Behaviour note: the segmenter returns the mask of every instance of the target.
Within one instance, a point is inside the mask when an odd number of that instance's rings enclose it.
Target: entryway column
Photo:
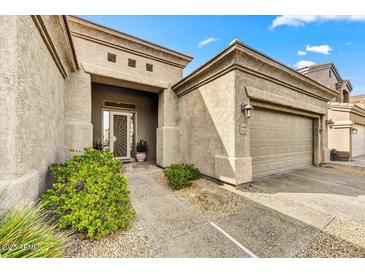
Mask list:
[[[167,167],[173,163],[177,163],[181,161],[180,154],[179,133],[178,122],[177,97],[174,91],[170,88],[165,89],[159,93],[158,114],[158,126],[156,134],[157,139],[156,150],[156,162],[159,166],[163,167]]]
[[[92,132],[93,130],[91,120],[91,79],[90,74],[86,73],[81,67],[79,70],[71,74],[67,80],[65,102],[65,147],[68,148],[70,147],[74,149],[81,150],[92,145]]]

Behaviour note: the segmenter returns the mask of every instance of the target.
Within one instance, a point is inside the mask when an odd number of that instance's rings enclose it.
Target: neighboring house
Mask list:
[[[350,96],[352,89],[351,81],[342,79],[338,71],[333,63],[326,63],[324,64],[314,65],[298,70],[303,74],[330,88],[338,91],[339,95],[330,102],[328,106],[328,118],[335,123],[329,128],[328,137],[328,146],[337,150],[341,159],[347,160],[351,158],[365,154],[365,104],[364,95],[354,96]]]
[[[350,103],[356,104],[358,106],[365,109],[365,93],[363,94],[358,95],[350,96]]]
[[[148,140],[149,148],[148,158],[163,168],[178,162],[193,163],[206,175],[236,186],[263,176],[327,162],[329,158],[327,130],[327,103],[339,95],[338,91],[318,83],[236,40],[225,49],[188,76],[183,79],[183,68],[191,61],[192,57],[94,23],[76,17],[52,16],[0,16],[1,70],[0,179],[0,187],[4,192],[2,206],[16,205],[36,199],[47,185],[49,164],[66,160],[68,146],[79,150],[92,145],[93,141],[105,141],[116,157],[127,160],[132,159],[134,144],[140,139]]]

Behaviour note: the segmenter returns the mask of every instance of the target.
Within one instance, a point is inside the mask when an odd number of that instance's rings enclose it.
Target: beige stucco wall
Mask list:
[[[137,55],[133,53],[127,53],[124,51],[94,42],[75,36],[73,36],[74,45],[77,52],[78,60],[82,63],[87,63],[102,67],[106,69],[113,70],[133,76],[138,76],[138,78],[143,78],[147,83],[149,79],[173,83],[182,78],[182,69],[174,66],[168,65],[159,61],[153,60],[149,58]],[[116,63],[107,61],[107,56],[108,52],[111,53],[116,54]],[[136,67],[134,68],[128,66],[128,59],[130,58],[136,60]],[[146,71],[146,63],[153,64],[153,72]]]
[[[266,64],[262,64],[251,57],[240,53],[237,58],[240,63],[253,68],[258,67],[260,74],[254,75],[243,70],[238,71],[236,77],[236,100],[235,104],[236,116],[236,157],[244,159],[249,163],[248,157],[250,156],[250,119],[246,119],[241,110],[241,105],[249,101],[253,105],[254,109],[259,108],[277,111],[285,113],[301,115],[313,119],[313,164],[316,165],[328,161],[327,128],[324,123],[327,118],[327,99],[316,97],[317,89],[313,86],[292,76],[285,71],[279,69],[273,68]],[[249,176],[240,175],[241,181],[249,181]]]
[[[329,119],[332,119],[335,123],[333,128],[329,130],[328,140],[329,148],[335,148],[338,152],[340,157],[344,159],[352,158],[352,137],[351,130],[354,124],[363,125],[365,126],[365,111],[362,109],[357,107],[350,104],[341,104],[331,103],[328,111],[329,115]]]
[[[354,122],[352,123],[363,125],[365,125],[365,112],[362,113],[362,115],[360,115],[356,113],[351,112],[350,115],[350,120]]]
[[[65,104],[65,147],[83,151],[84,148],[92,146],[92,132],[93,132],[91,120],[91,113],[92,109],[91,104],[91,76],[87,73],[84,72],[83,68],[80,68],[79,70],[71,74],[66,81]]]
[[[337,77],[337,71],[332,63],[327,65],[327,67],[325,63],[323,66],[318,68],[314,68],[308,72],[304,72],[305,75],[310,78],[333,90],[338,90],[340,93],[330,101],[337,102],[344,102],[348,103],[350,93],[352,89],[351,84],[348,80],[343,80]],[[330,75],[330,70],[331,72],[331,78]]]
[[[156,161],[158,165],[165,167],[175,162],[179,162],[178,145],[177,108],[176,97],[175,93],[171,90],[170,86],[182,78],[183,69],[192,58],[183,54],[173,51],[126,34],[115,31],[75,17],[69,17],[69,23],[79,63],[90,76],[92,82],[137,90],[155,92],[158,96],[158,128],[153,136],[156,136],[156,152],[150,152],[156,155]],[[116,54],[116,62],[114,63],[107,60],[108,53]],[[136,60],[136,68],[128,67],[128,58]],[[153,72],[146,71],[146,63],[153,65]],[[91,100],[91,93],[83,92],[83,96],[88,96],[87,100]]]
[[[179,98],[178,104],[179,116],[179,122],[178,124],[180,133],[181,161],[195,164],[203,174],[213,177],[219,176],[216,172],[216,158],[224,157],[226,159],[235,157],[235,143],[234,130],[235,126],[234,99],[234,79],[235,73],[231,72],[202,86]]]
[[[365,94],[359,94],[361,95],[350,96],[350,102],[353,103],[362,108],[365,109]]]
[[[250,149],[250,122],[241,111],[241,105],[250,103],[255,107],[265,108],[305,116],[313,120],[314,135],[313,164],[317,165],[328,161],[329,157],[326,121],[327,117],[327,102],[337,94],[303,77],[267,59],[263,61],[264,57],[258,56],[251,49],[241,48],[240,44],[233,44],[204,66],[200,71],[175,85],[174,88],[178,95],[178,123],[180,139],[180,153],[183,162],[194,163],[202,173],[233,185],[237,185],[252,181],[252,161]]]
[[[136,141],[142,139],[147,140],[149,146],[148,159],[152,161],[156,159],[156,135],[158,107],[158,95],[154,93],[139,91],[118,87],[94,83],[92,85],[92,113],[93,135],[94,140],[102,140],[102,111],[104,100],[119,102],[136,105],[136,120],[137,126],[136,137]]]
[[[1,105],[0,142],[0,191],[5,191],[3,199],[0,203],[0,207],[14,205],[19,206],[24,203],[34,200],[44,190],[47,180],[49,164],[63,161],[65,156],[64,143],[64,112],[65,80],[53,59],[34,21],[31,16],[0,16],[1,64],[0,82],[1,92],[0,99]],[[59,55],[59,59],[63,66],[64,72],[69,74],[72,61],[67,59],[71,56],[66,52],[69,48],[64,30],[64,23],[60,17],[53,17],[43,16],[44,24],[52,41],[57,43],[56,51]]]
[[[328,131],[329,149],[333,149],[332,148],[336,149],[339,154],[340,158],[346,158],[351,157],[351,126],[349,125],[350,126],[335,127],[331,129]]]
[[[339,78],[338,80],[334,72],[331,67],[328,67],[328,68],[311,72],[310,72],[305,75],[331,89],[336,90],[336,85],[340,80]],[[331,79],[329,76],[329,72],[331,69]]]

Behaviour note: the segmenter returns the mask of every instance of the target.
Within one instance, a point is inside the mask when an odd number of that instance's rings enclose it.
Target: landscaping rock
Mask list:
[[[352,222],[338,219],[334,219],[326,228],[310,241],[308,245],[304,249],[297,253],[296,257],[307,257],[314,258],[312,257],[329,258],[365,258],[365,226]]]
[[[203,178],[193,181],[192,186],[174,192],[176,196],[190,206],[196,209],[205,216],[212,219],[223,217],[241,210],[247,207],[250,202],[249,200],[244,198],[239,195],[221,187],[218,184]],[[155,180],[167,188],[169,188],[167,180],[162,173],[156,176]]]
[[[68,257],[85,258],[145,258],[156,257],[150,246],[148,239],[145,237],[141,227],[137,219],[136,219],[129,230],[107,236],[98,241],[86,240],[81,240],[75,237],[75,236],[71,238],[65,251]]]

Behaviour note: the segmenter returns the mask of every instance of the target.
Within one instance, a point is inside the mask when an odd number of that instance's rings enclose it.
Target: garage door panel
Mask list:
[[[255,109],[253,113],[251,121],[250,142],[253,167],[253,177],[256,178],[268,175],[282,172],[287,170],[305,167],[309,166],[313,164],[313,123],[312,119],[268,110]]]
[[[357,134],[352,134],[352,157],[360,156],[365,154],[365,126],[364,126],[356,124],[354,126],[357,130]]]

